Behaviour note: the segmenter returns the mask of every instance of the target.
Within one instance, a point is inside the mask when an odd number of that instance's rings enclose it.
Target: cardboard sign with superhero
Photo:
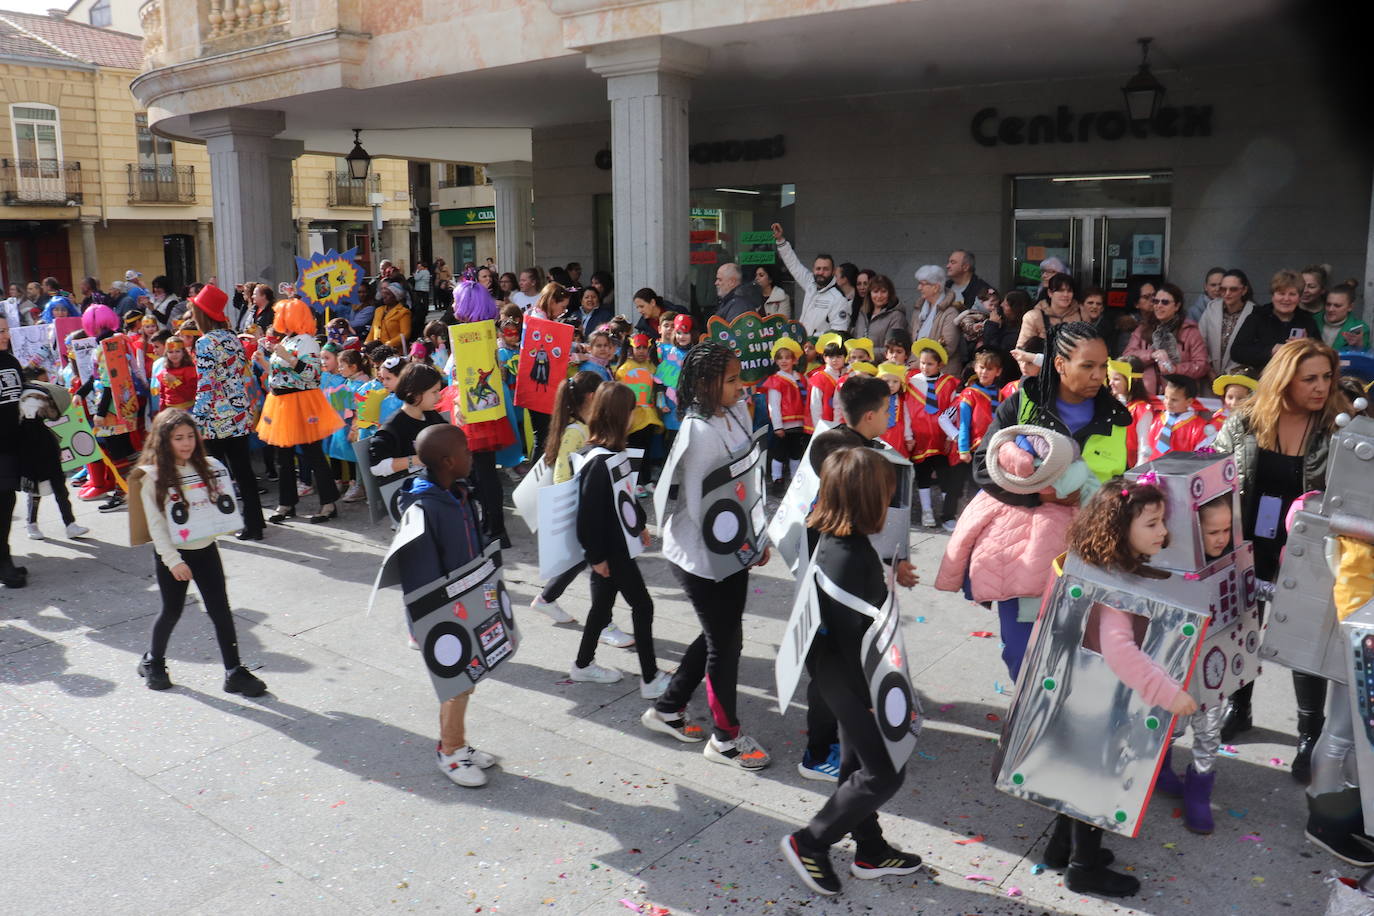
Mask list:
[[[567,375],[574,331],[571,325],[536,317],[528,317],[524,320],[515,386],[515,405],[545,414],[552,413],[554,399],[558,386]]]

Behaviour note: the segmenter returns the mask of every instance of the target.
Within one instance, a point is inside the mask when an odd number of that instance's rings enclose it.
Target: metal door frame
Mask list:
[[[1077,231],[1071,230],[1071,237],[1078,252],[1082,275],[1090,281],[1099,275],[1097,269],[1100,260],[1105,265],[1106,256],[1101,246],[1106,242],[1095,238],[1097,218],[1116,219],[1139,218],[1163,218],[1164,224],[1163,276],[1168,276],[1172,225],[1171,207],[1112,207],[1108,208],[1056,208],[1014,209],[1012,213],[1012,262],[1015,258],[1017,221],[1023,219],[1080,219]],[[1105,288],[1111,283],[1104,273],[1101,285]]]

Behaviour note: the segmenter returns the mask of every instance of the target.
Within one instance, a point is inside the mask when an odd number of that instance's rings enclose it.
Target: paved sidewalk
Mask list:
[[[1321,876],[1341,863],[1303,843],[1304,804],[1288,769],[1295,709],[1287,670],[1270,668],[1256,690],[1257,727],[1218,768],[1215,835],[1201,838],[1184,830],[1169,799],[1157,799],[1138,839],[1107,842],[1144,883],[1134,909],[1069,893],[1055,872],[1033,873],[1052,815],[992,791],[989,774],[993,743],[1009,698],[997,640],[969,635],[997,628],[994,614],[923,585],[903,597],[907,647],[930,720],[901,790],[882,817],[893,844],[924,856],[929,868],[909,878],[862,882],[848,877],[848,844],[833,853],[846,890],[832,901],[814,897],[798,885],[776,850],[778,838],[808,818],[829,793],[795,772],[804,742],[804,710],[776,713],[772,659],[791,603],[790,584],[778,560],[754,576],[741,674],[741,721],[775,758],[761,774],[740,773],[702,759],[698,749],[643,730],[633,651],[601,647],[597,660],[628,672],[617,685],[572,684],[566,677],[580,631],[526,609],[537,586],[532,540],[514,518],[506,578],[518,603],[524,642],[518,656],[475,692],[469,715],[471,741],[503,758],[486,788],[471,791],[453,785],[435,769],[436,701],[416,654],[408,648],[397,592],[384,593],[370,616],[366,599],[390,531],[365,524],[365,509],[350,505],[334,525],[271,526],[265,543],[221,542],[245,660],[272,690],[256,702],[225,695],[211,627],[192,604],[173,638],[169,659],[175,690],[148,692],[133,671],[159,604],[150,548],[127,548],[127,515],[101,516],[87,503],[78,509],[88,540],[31,542],[18,525],[11,543],[30,572],[28,589],[0,592],[0,858],[7,866],[5,913],[368,913],[377,912],[621,914],[631,912],[778,914],[1321,913],[1327,895]],[[656,551],[640,561],[655,599],[658,655],[671,667],[698,630],[692,613]],[[918,567],[931,582],[945,537],[913,531]],[[584,579],[564,597],[563,607],[581,618],[589,600]],[[44,530],[59,531],[50,500],[43,507]]]

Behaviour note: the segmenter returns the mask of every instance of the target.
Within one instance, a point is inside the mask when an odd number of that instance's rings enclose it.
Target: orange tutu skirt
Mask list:
[[[264,443],[280,447],[291,447],[323,440],[344,425],[342,420],[318,388],[284,394],[269,393],[255,432]]]

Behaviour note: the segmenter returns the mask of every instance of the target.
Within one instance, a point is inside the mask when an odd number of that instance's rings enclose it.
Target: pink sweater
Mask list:
[[[1143,699],[1152,706],[1165,707],[1184,689],[1136,645],[1133,621],[1145,619],[1099,603],[1093,606],[1098,615],[1097,646],[1087,646],[1100,652],[1112,672],[1128,687],[1140,694]]]

